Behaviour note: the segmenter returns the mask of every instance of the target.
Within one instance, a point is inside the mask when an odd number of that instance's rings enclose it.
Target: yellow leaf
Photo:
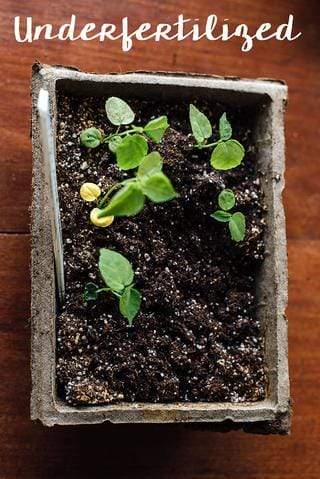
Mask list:
[[[101,194],[101,190],[99,186],[93,183],[91,183],[87,182],[82,185],[80,189],[80,195],[82,199],[88,202],[91,202],[97,199]]]
[[[90,219],[92,223],[96,226],[101,227],[106,227],[112,224],[113,220],[114,220],[114,216],[105,216],[101,218],[98,217],[98,212],[99,214],[101,210],[98,208],[93,208],[90,214]]]

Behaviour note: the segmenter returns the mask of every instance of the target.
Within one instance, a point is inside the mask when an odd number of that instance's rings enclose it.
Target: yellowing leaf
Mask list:
[[[81,186],[80,191],[80,195],[83,200],[89,202],[91,202],[97,199],[101,194],[101,190],[99,186],[93,183],[87,182]]]

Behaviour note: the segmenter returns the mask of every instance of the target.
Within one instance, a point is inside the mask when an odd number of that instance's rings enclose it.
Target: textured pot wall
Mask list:
[[[208,423],[209,427],[219,430],[242,429],[250,432],[273,433],[288,433],[290,425],[290,409],[287,355],[287,326],[285,316],[287,297],[286,244],[284,216],[281,196],[284,184],[284,133],[283,120],[287,88],[280,82],[257,80],[247,80],[179,74],[156,74],[132,73],[117,75],[99,75],[87,74],[66,68],[36,65],[33,70],[32,87],[33,106],[32,123],[33,161],[32,254],[32,356],[31,360],[32,376],[31,415],[33,419],[39,419],[46,425],[96,423],[107,421],[118,423],[129,422],[195,422]],[[165,94],[176,98],[192,96],[198,96],[219,99],[227,103],[248,104],[267,103],[267,107],[257,118],[257,127],[254,133],[259,149],[259,166],[266,172],[266,181],[262,184],[268,205],[266,242],[268,253],[257,284],[260,317],[266,327],[266,356],[269,368],[269,390],[266,400],[255,403],[237,404],[225,403],[119,404],[100,407],[76,408],[67,405],[57,398],[55,384],[55,334],[56,298],[55,279],[48,195],[49,191],[45,178],[43,157],[39,143],[39,129],[36,105],[40,88],[45,88],[50,92],[52,124],[55,135],[55,90],[61,87],[78,94],[104,95],[117,94],[127,98],[132,94],[146,98]]]

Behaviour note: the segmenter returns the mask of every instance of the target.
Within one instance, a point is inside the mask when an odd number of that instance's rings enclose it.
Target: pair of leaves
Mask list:
[[[228,211],[235,206],[235,196],[231,189],[225,189],[219,194],[218,201],[221,210],[218,210],[211,215],[215,220],[228,223],[229,229],[231,236],[232,240],[239,242],[243,240],[245,236],[246,225],[245,216],[241,212],[231,213]]]
[[[211,155],[210,163],[213,168],[220,170],[226,170],[234,168],[240,165],[243,159],[245,151],[242,145],[238,141],[231,139],[232,135],[232,128],[227,118],[226,113],[225,113],[220,117],[219,124],[219,132],[220,138]],[[205,114],[204,114],[193,105],[190,105],[189,114],[190,122],[193,135],[199,147],[205,147],[207,141],[212,135],[212,127],[209,120]]]
[[[144,158],[139,166],[136,177],[124,185],[111,199],[108,205],[100,212],[100,217],[107,216],[132,216],[140,212],[143,208],[145,201],[145,197],[156,203],[166,202],[178,196],[177,195],[168,177],[162,171],[162,161],[159,152],[152,152]]]
[[[245,235],[246,226],[245,217],[241,212],[237,212],[232,214],[228,212],[218,210],[214,213],[211,216],[218,221],[223,222],[228,222],[230,234],[232,239],[236,242],[240,242],[244,239]]]
[[[95,283],[87,283],[85,287],[84,296],[85,301],[96,300],[99,292],[106,291],[112,291],[119,299],[119,309],[121,314],[127,319],[130,326],[132,325],[133,320],[140,310],[141,300],[141,293],[133,286],[134,272],[131,263],[121,254],[108,249],[100,248],[99,269],[107,288],[99,288]]]
[[[119,306],[121,314],[128,320],[130,327],[134,318],[138,313],[140,309],[141,299],[141,295],[139,291],[133,287],[134,272],[131,263],[121,254],[108,249],[104,248],[100,249],[99,268],[101,274],[107,286],[114,292],[120,294]]]
[[[240,165],[244,157],[245,151],[243,145],[236,140],[231,139],[232,135],[232,128],[230,123],[227,118],[226,113],[225,113],[220,117],[219,124],[219,129],[220,141],[214,149],[211,156],[210,162],[212,167],[219,170],[228,170],[236,167]]]
[[[212,127],[209,120],[206,115],[196,108],[194,105],[190,104],[189,112],[189,116],[192,130],[194,136],[198,144],[203,144],[208,139],[212,136]],[[225,112],[221,117],[219,121],[219,131],[221,140],[226,141],[230,139],[232,135],[232,129],[231,125],[227,119]]]

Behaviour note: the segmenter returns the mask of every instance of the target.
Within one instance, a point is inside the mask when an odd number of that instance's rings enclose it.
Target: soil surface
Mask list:
[[[136,114],[135,125],[142,125],[154,117],[167,114],[171,126],[159,146],[150,143],[150,149],[158,150],[163,157],[165,171],[181,196],[176,200],[156,205],[148,201],[141,214],[130,218],[117,218],[109,228],[96,228],[88,221],[92,203],[85,203],[79,196],[80,185],[87,181],[99,184],[103,191],[119,180],[131,176],[133,172],[120,172],[115,165],[115,158],[106,145],[90,151],[80,145],[79,136],[82,129],[91,126],[101,127],[105,132],[113,132],[104,110],[105,99],[71,97],[60,91],[58,101],[57,168],[64,246],[66,301],[57,322],[57,373],[59,394],[71,405],[100,404],[119,401],[166,402],[187,401],[255,401],[264,399],[267,385],[264,355],[264,333],[256,316],[255,279],[264,256],[264,210],[260,184],[263,179],[255,168],[255,147],[250,136],[257,112],[249,108],[231,109],[217,103],[194,102],[211,120],[217,132],[217,120],[225,110],[234,130],[233,136],[244,144],[247,151],[243,165],[227,172],[214,171],[209,164],[210,150],[199,151],[192,148],[193,143],[188,122],[188,102],[173,103],[127,100]],[[142,307],[131,328],[119,313],[117,303],[111,295],[100,295],[96,302],[84,303],[82,296],[85,283],[92,282],[104,286],[97,267],[100,247],[113,249],[125,255],[134,265],[136,286],[143,294]],[[231,240],[227,225],[209,217],[218,208],[217,197],[223,187],[232,188],[236,195],[237,203],[233,211],[242,211],[246,216],[247,232],[244,242],[236,243]]]

